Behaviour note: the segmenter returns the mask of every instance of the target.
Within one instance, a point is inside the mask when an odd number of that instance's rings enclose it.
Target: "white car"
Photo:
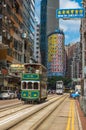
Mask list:
[[[1,91],[0,92],[0,99],[12,99],[16,97],[14,92],[10,90],[3,90]]]

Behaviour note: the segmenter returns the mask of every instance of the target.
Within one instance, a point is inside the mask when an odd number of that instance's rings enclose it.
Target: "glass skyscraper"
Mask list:
[[[43,65],[47,67],[47,59],[48,47],[47,42],[48,44],[47,40],[47,36],[48,34],[53,32],[58,26],[59,28],[59,20],[56,19],[56,9],[59,8],[59,1],[57,0],[42,0],[41,3],[41,10],[40,25],[40,43],[41,57],[41,61]]]

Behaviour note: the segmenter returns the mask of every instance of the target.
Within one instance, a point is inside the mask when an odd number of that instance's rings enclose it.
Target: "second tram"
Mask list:
[[[56,94],[63,94],[64,88],[63,81],[56,81]]]

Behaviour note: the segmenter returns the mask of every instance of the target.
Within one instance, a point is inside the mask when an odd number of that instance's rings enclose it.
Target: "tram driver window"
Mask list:
[[[34,89],[38,89],[38,83],[34,83]]]
[[[26,82],[23,82],[22,84],[22,88],[25,89],[26,89]]]
[[[32,89],[32,83],[30,81],[28,84],[28,89]]]

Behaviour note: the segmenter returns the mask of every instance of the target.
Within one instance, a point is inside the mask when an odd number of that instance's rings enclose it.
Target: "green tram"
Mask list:
[[[47,97],[47,70],[43,65],[36,63],[31,63],[33,64],[29,63],[25,63],[24,66],[25,71],[24,72],[22,75],[21,86],[21,100],[23,100],[25,102],[35,102],[33,101],[39,102],[44,101]]]

